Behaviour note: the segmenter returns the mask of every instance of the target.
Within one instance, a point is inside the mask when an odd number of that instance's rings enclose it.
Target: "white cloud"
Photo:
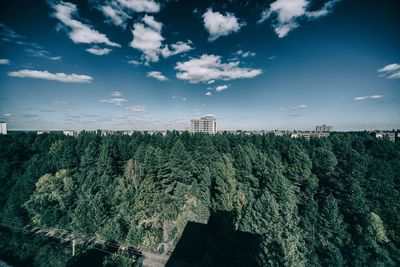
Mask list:
[[[234,53],[237,55],[243,57],[243,58],[252,57],[256,56],[256,53],[255,52],[247,51],[239,50]]]
[[[110,99],[103,99],[99,100],[99,102],[104,103],[114,104],[118,106],[122,106],[128,102],[128,100],[123,98],[112,98]]]
[[[60,60],[63,58],[60,56],[51,56],[49,52],[41,48],[40,49],[36,48],[26,48],[24,51],[28,53],[30,55],[36,57],[44,58],[49,60],[56,61]]]
[[[295,106],[290,109],[294,111],[295,110],[297,110],[307,108],[307,105],[303,104],[297,106]]]
[[[104,6],[99,7],[99,9],[103,14],[103,15],[109,19],[107,20],[118,26],[126,27],[126,22],[130,17],[129,15],[120,8],[112,5],[106,5]]]
[[[53,103],[57,105],[59,105],[66,106],[70,104],[70,103],[63,100],[54,100]]]
[[[216,81],[214,80],[210,80],[206,83],[211,84],[212,84]]]
[[[186,101],[188,99],[184,97],[183,96],[182,101]]]
[[[400,77],[400,64],[394,63],[392,64],[390,64],[380,69],[378,69],[378,72],[381,73],[380,77],[385,77],[388,79],[399,79]]]
[[[227,85],[219,85],[221,86],[217,86],[216,89],[217,92],[220,92],[224,90],[228,89],[229,86]]]
[[[165,81],[169,79],[160,72],[158,71],[152,71],[147,73],[147,77],[155,78],[156,79],[160,81]]]
[[[10,64],[10,60],[6,59],[0,59],[0,65],[6,65]]]
[[[129,9],[132,11],[137,12],[156,13],[160,11],[160,6],[157,2],[150,0],[116,0],[115,2],[119,3],[121,6]]]
[[[175,96],[170,97],[173,99],[174,99],[178,98]]]
[[[340,0],[331,0],[325,3],[321,9],[314,11],[310,11],[306,9],[310,6],[311,0],[276,0],[275,2],[271,3],[269,9],[264,10],[259,21],[262,22],[268,19],[272,16],[276,16],[272,20],[272,25],[275,31],[279,38],[283,38],[291,31],[299,26],[299,20],[304,19],[316,19],[320,17],[325,16],[332,12],[333,8]]]
[[[85,75],[72,74],[58,73],[51,73],[47,71],[42,71],[23,69],[25,70],[22,70],[10,72],[7,74],[11,77],[26,78],[32,78],[48,80],[63,82],[70,83],[90,83],[93,79],[92,77]]]
[[[133,38],[132,43],[131,41],[130,46],[139,50],[144,54],[144,58],[146,65],[150,62],[158,62],[160,53],[165,58],[182,53],[187,52],[195,48],[190,47],[191,41],[185,42],[179,41],[174,44],[162,46],[164,39],[161,34],[162,27],[162,23],[156,21],[153,16],[145,15],[141,23],[135,23],[132,30]]]
[[[5,113],[6,114],[2,114],[4,115],[2,116],[9,117],[13,115],[9,113]]]
[[[161,53],[165,58],[182,53],[184,53],[194,49],[194,48],[190,46],[191,42],[192,41],[187,42],[187,43],[180,41],[179,41],[176,43],[171,45],[170,44],[171,48],[170,50],[167,44],[161,51]]]
[[[161,35],[161,31],[162,23],[156,22],[152,16],[146,16],[142,19],[145,24],[141,23],[135,23],[133,26],[134,29],[132,30],[133,38],[132,43],[131,41],[130,46],[139,50],[143,53],[146,60],[146,63],[151,62],[157,62],[159,59],[159,55],[161,46],[164,39]]]
[[[130,60],[129,59],[128,64],[136,65],[140,65],[143,64],[143,63],[137,60]]]
[[[355,97],[354,100],[358,101],[367,100],[376,99],[380,99],[384,97],[383,95],[374,95],[370,96],[363,96]]]
[[[70,39],[75,43],[81,43],[90,44],[94,43],[99,44],[104,44],[115,47],[120,47],[120,45],[116,43],[109,40],[106,35],[99,32],[94,29],[90,26],[83,23],[71,17],[78,17],[78,11],[76,5],[68,2],[59,2],[59,3],[51,5],[55,11],[54,15],[58,20],[70,30],[69,35]]]
[[[241,27],[245,25],[245,23],[239,23],[237,19],[234,14],[228,13],[224,15],[218,12],[213,12],[210,7],[203,15],[204,26],[209,33],[209,41],[213,41],[222,36],[225,36],[238,31]]]
[[[252,78],[257,76],[262,73],[261,69],[255,69],[239,67],[240,61],[225,63],[221,63],[221,56],[203,54],[200,58],[193,58],[185,62],[177,62],[175,69],[179,71],[176,75],[177,78],[183,80],[187,80],[191,83],[196,83],[203,82],[208,83],[212,80],[230,80],[244,78]]]
[[[86,51],[92,54],[100,56],[109,54],[112,50],[108,48],[101,48],[94,46],[96,47],[93,47],[86,49]]]
[[[140,113],[142,113],[146,111],[146,107],[144,106],[137,106],[133,107],[132,111]]]
[[[213,94],[210,92],[206,92],[205,95],[207,96],[211,96]]]
[[[122,97],[122,93],[118,91],[113,91],[111,94],[111,96],[116,97]]]

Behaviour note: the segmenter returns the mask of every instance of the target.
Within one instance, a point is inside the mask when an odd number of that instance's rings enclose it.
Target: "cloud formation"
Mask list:
[[[36,57],[43,58],[54,61],[58,61],[62,59],[62,57],[60,56],[51,56],[49,52],[45,50],[40,48],[41,49],[35,48],[26,48],[24,51],[28,53],[30,55]]]
[[[166,81],[169,79],[160,72],[158,71],[152,71],[147,73],[147,77],[150,77],[156,79],[160,81]]]
[[[54,10],[54,17],[58,19],[64,26],[66,28],[70,30],[68,34],[70,38],[74,43],[95,44],[103,44],[114,47],[120,47],[120,45],[116,43],[109,40],[106,35],[101,33],[94,29],[89,25],[85,24],[78,20],[72,17],[78,17],[78,11],[76,5],[68,2],[60,2],[51,6]]]
[[[207,96],[211,96],[213,94],[210,92],[206,92],[205,95]]]
[[[219,12],[213,12],[210,7],[203,15],[203,19],[204,25],[209,34],[209,41],[213,41],[217,39],[222,36],[225,36],[238,31],[241,27],[245,25],[245,23],[239,23],[235,15],[231,13],[227,13],[224,15]]]
[[[139,50],[143,53],[146,63],[151,62],[157,62],[159,59],[159,55],[161,46],[164,39],[161,35],[162,24],[154,20],[154,17],[146,15],[145,16],[142,21],[145,23],[135,23],[132,30],[133,38],[132,43],[131,41],[130,46]]]
[[[379,72],[381,77],[385,77],[388,79],[399,79],[400,77],[400,64],[394,63],[392,64],[390,64],[380,69],[378,69],[378,74]]]
[[[6,59],[0,59],[0,65],[9,65],[10,64],[10,60]]]
[[[47,71],[43,71],[33,70],[24,69],[24,70],[15,71],[7,73],[9,74],[7,75],[11,77],[26,78],[31,78],[40,79],[70,83],[90,83],[93,79],[93,78],[87,75],[70,74],[60,73],[51,73]]]
[[[179,41],[176,43],[171,45],[170,44],[171,50],[167,44],[161,51],[162,56],[165,58],[182,53],[184,53],[194,49],[190,44],[191,44],[191,40],[186,43],[181,41]]]
[[[112,50],[108,48],[100,48],[96,46],[86,49],[86,51],[92,54],[100,56],[109,54]]]
[[[219,85],[221,86],[217,86],[216,89],[217,92],[220,92],[225,90],[228,89],[229,86],[227,85]]]
[[[244,58],[251,57],[257,56],[256,55],[256,53],[251,51],[247,51],[239,50],[235,52],[235,54]]]
[[[210,83],[211,80],[231,80],[245,78],[252,78],[257,76],[262,73],[262,69],[255,69],[239,67],[240,62],[238,61],[226,63],[222,63],[220,56],[204,54],[199,58],[193,58],[187,61],[183,62],[177,62],[175,69],[179,71],[176,75],[177,79],[186,80],[192,83],[200,83],[198,82]]]
[[[119,106],[124,106],[128,101],[127,99],[123,98],[122,93],[117,91],[113,91],[111,94],[111,98],[107,99],[102,99],[98,100],[99,102],[104,103],[113,104]]]
[[[369,100],[380,99],[384,97],[383,95],[374,95],[370,96],[363,96],[355,97],[354,100],[359,101],[365,100]]]
[[[330,0],[324,4],[322,8],[318,10],[312,11],[308,10],[311,4],[311,0],[276,0],[275,2],[271,3],[269,8],[265,9],[262,13],[261,18],[259,21],[260,23],[272,17],[272,25],[276,34],[281,38],[285,37],[289,32],[298,27],[301,20],[308,19],[308,20],[315,19],[325,16],[332,12],[335,6],[340,0]]]

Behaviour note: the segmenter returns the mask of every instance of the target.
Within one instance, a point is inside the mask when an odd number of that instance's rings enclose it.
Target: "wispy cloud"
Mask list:
[[[147,73],[147,77],[150,77],[156,79],[160,81],[166,81],[169,79],[160,72],[158,71],[152,71]]]
[[[69,30],[68,34],[70,38],[74,43],[95,44],[103,44],[114,47],[119,47],[121,46],[117,43],[110,41],[105,34],[99,32],[89,25],[85,24],[77,19],[73,19],[78,17],[78,11],[76,5],[68,2],[62,2],[54,3],[53,1],[51,5],[54,10],[54,17],[58,19],[62,24],[65,28]]]
[[[251,51],[249,51],[237,50],[235,53],[235,54],[244,58],[251,57],[252,57],[256,56],[256,53]]]
[[[369,100],[380,99],[384,97],[383,95],[373,95],[369,96],[359,96],[354,98],[354,100],[359,101],[365,100]]]
[[[53,103],[57,105],[66,106],[70,105],[70,103],[66,101],[62,100],[54,100]]]
[[[203,18],[204,26],[209,34],[209,41],[213,41],[219,38],[219,37],[228,35],[235,32],[239,31],[241,27],[245,25],[245,23],[239,23],[238,19],[236,18],[234,14],[228,13],[224,15],[219,12],[215,12],[210,8],[203,14]]]
[[[206,92],[205,95],[207,96],[211,96],[213,94],[210,92]]]
[[[10,64],[10,60],[6,59],[0,59],[0,65],[9,65]]]
[[[100,48],[96,46],[86,49],[86,51],[92,54],[99,56],[105,55],[109,54],[112,50],[108,48]]]
[[[203,54],[200,58],[193,58],[185,62],[177,62],[175,69],[179,71],[176,75],[177,78],[183,80],[187,80],[191,83],[197,83],[201,82],[208,83],[213,80],[229,80],[245,78],[252,78],[257,76],[262,73],[261,69],[255,69],[239,67],[240,62],[238,61],[226,63],[221,63],[221,56]]]
[[[97,100],[101,103],[105,103],[112,104],[118,106],[123,106],[127,104],[128,102],[128,100],[127,99],[123,97],[122,93],[118,91],[114,91],[110,94],[111,98],[105,99],[103,99]]]
[[[11,77],[26,78],[31,78],[40,79],[70,83],[90,83],[93,79],[93,78],[87,75],[70,74],[60,73],[51,73],[47,71],[43,71],[33,70],[24,69],[24,70],[15,71],[7,73],[9,74],[7,75]]]
[[[321,9],[312,11],[308,9],[311,3],[311,0],[277,0],[270,4],[269,8],[264,10],[259,21],[261,23],[273,16],[272,25],[276,34],[281,38],[285,37],[289,32],[298,27],[301,20],[304,19],[316,19],[327,15],[332,12],[335,6],[340,0],[331,0],[325,3]]]
[[[399,79],[400,77],[400,64],[394,63],[392,64],[390,64],[380,69],[378,69],[378,73],[380,73],[380,76],[385,77],[388,79]]]
[[[30,55],[36,57],[42,58],[54,61],[58,61],[62,59],[62,57],[60,56],[51,56],[49,52],[43,49],[30,48],[26,48],[25,51],[26,52]]]
[[[182,53],[184,53],[194,49],[191,45],[193,43],[190,41],[186,42],[178,41],[177,43],[170,45],[171,49],[167,44],[161,51],[161,53],[165,58]]]
[[[111,96],[116,97],[122,97],[122,93],[118,91],[113,91],[111,94]]]

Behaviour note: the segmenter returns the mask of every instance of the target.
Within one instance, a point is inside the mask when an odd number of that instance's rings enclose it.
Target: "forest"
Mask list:
[[[207,224],[211,215],[220,212],[228,213],[233,230],[257,235],[257,245],[251,253],[253,266],[400,266],[400,142],[393,143],[386,140],[378,140],[366,133],[332,133],[328,138],[294,139],[287,136],[234,134],[220,133],[215,135],[180,133],[172,131],[165,135],[134,132],[132,137],[118,134],[103,136],[92,133],[81,133],[77,138],[55,133],[39,135],[31,133],[18,133],[0,136],[0,258],[14,266],[72,266],[75,258],[89,253],[93,247],[79,243],[85,238],[102,240],[158,254],[171,254],[189,222]],[[89,266],[140,266],[140,259],[123,250],[115,250]],[[55,229],[77,235],[76,256],[72,257],[71,243],[45,233],[35,232],[31,229]],[[207,254],[197,262],[195,266],[223,266]],[[96,244],[98,248],[107,251],[106,245]],[[215,247],[211,253],[217,253],[221,248]]]

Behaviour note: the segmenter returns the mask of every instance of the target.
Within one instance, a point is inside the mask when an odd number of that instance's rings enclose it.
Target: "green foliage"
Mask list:
[[[12,257],[16,266],[63,266],[71,256],[70,244],[39,234],[32,237],[27,231],[33,227],[58,228],[68,232],[161,253],[170,253],[180,238],[188,221],[206,223],[213,212],[224,211],[231,213],[233,221],[223,222],[241,230],[261,235],[261,243],[254,257],[259,266],[400,266],[400,144],[376,139],[364,133],[332,134],[329,138],[305,140],[270,135],[220,134],[214,135],[168,132],[166,136],[135,133],[131,136],[115,135],[103,137],[95,134],[84,133],[75,138],[53,133],[44,135],[18,134],[0,136],[0,224],[0,256]],[[140,262],[123,250],[118,250],[101,261],[106,266],[139,266]],[[212,258],[206,256],[202,259],[207,266],[213,266]],[[80,249],[77,254],[84,255],[86,249]]]

